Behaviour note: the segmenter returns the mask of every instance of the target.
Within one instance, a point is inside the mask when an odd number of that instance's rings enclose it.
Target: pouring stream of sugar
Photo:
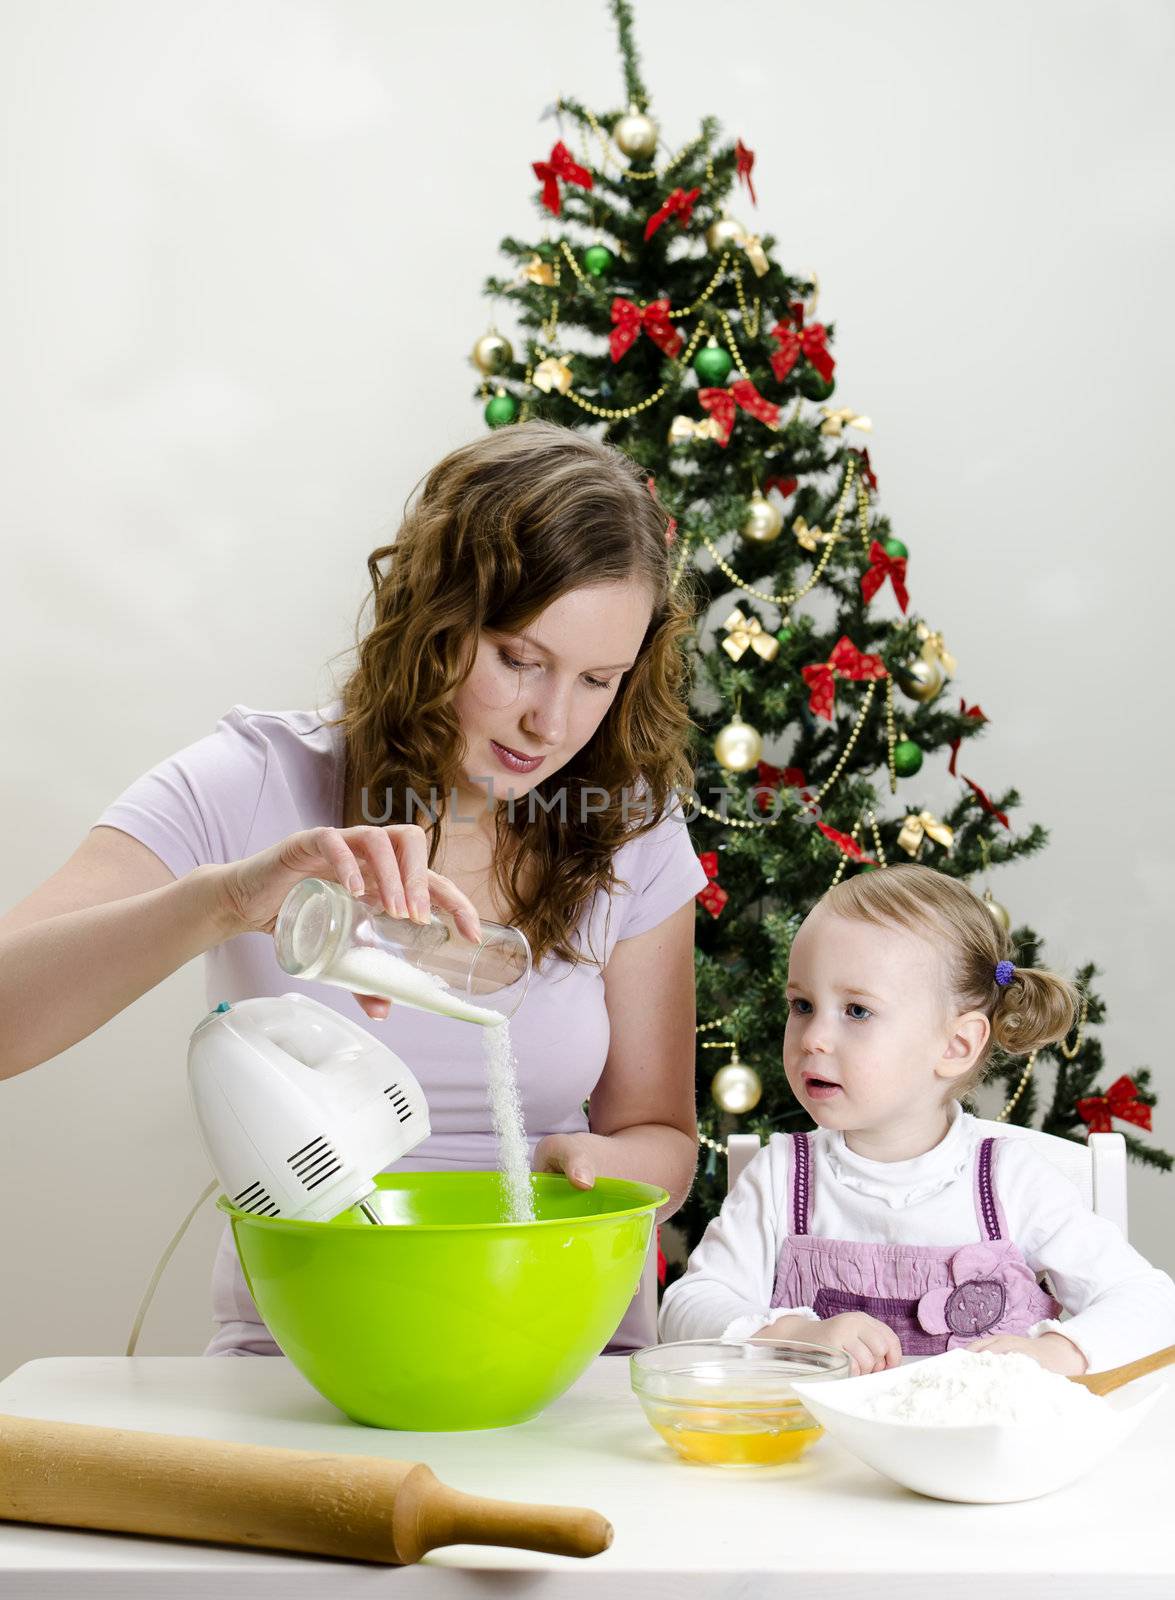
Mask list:
[[[500,1011],[471,1003],[451,989],[440,977],[422,970],[388,952],[371,948],[357,948],[344,952],[332,965],[330,978],[357,993],[378,996],[481,1025],[491,1119],[497,1138],[508,1222],[533,1222],[535,1218],[528,1148],[517,1085],[517,1066],[507,1020]]]

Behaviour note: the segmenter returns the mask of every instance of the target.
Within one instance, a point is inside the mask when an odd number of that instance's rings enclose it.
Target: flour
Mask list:
[[[418,1006],[426,1010],[462,1020],[492,1026],[502,1021],[500,1012],[465,1001],[438,976],[425,971],[386,951],[368,947],[357,947],[341,953],[322,976],[323,981],[349,988],[355,993],[378,996]]]
[[[472,1004],[450,989],[440,977],[422,970],[384,950],[360,947],[344,952],[331,965],[323,979],[361,994],[381,996],[446,1016],[483,1025],[483,1045],[492,1127],[497,1134],[507,1222],[531,1222],[535,1221],[529,1154],[516,1077],[517,1066],[507,1021],[500,1011]]]
[[[1079,1421],[1101,1411],[1104,1401],[1082,1386],[1044,1368],[1025,1354],[954,1350],[912,1366],[893,1385],[861,1402],[858,1414],[872,1418],[930,1426],[963,1426],[984,1423],[1045,1426],[1065,1420]]]

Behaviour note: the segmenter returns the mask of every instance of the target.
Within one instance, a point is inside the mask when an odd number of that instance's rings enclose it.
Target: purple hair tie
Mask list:
[[[996,984],[1002,988],[1010,984],[1015,974],[1015,965],[1009,960],[1002,960],[996,964],[994,976]]]

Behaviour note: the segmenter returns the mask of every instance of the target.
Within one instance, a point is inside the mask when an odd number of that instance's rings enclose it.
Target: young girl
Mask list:
[[[860,1373],[956,1347],[1025,1352],[1049,1370],[1069,1375],[1110,1367],[1175,1342],[1175,1283],[1140,1257],[1113,1223],[1090,1212],[1074,1186],[1025,1138],[987,1138],[959,1101],[980,1082],[992,1042],[1018,1055],[1064,1037],[1073,1023],[1075,991],[1054,973],[1012,965],[1007,935],[976,896],[960,882],[921,865],[903,865],[845,880],[823,896],[801,926],[791,949],[783,1062],[790,1087],[817,1127],[813,1133],[774,1135],[741,1176],[661,1308],[660,1335],[665,1341],[713,1337],[794,1339],[844,1349]]]

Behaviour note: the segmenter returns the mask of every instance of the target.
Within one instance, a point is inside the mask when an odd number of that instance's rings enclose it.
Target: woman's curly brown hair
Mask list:
[[[474,665],[481,629],[516,634],[563,594],[587,586],[633,580],[648,586],[652,616],[636,658],[594,736],[571,760],[536,786],[536,805],[495,809],[494,880],[512,922],[527,934],[536,964],[549,953],[571,962],[587,959],[570,937],[596,892],[617,886],[611,860],[620,844],[654,827],[677,792],[692,785],[685,643],[694,630],[694,609],[684,585],[672,583],[668,517],[639,468],[616,449],[568,429],[537,421],[503,428],[451,452],[425,476],[393,542],[375,549],[367,560],[375,615],[342,693],[347,767],[345,816],[419,822],[428,830],[430,866],[438,853],[443,817],[462,772],[466,744],[452,700]],[[611,803],[599,811],[580,804],[581,790],[606,791]],[[383,801],[362,806],[363,790]],[[552,799],[566,787],[565,807]]]

